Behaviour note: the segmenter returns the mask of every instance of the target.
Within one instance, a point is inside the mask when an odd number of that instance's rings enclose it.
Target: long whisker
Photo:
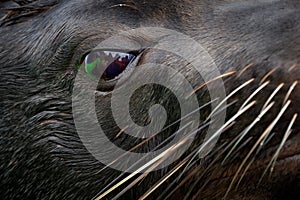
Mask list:
[[[261,84],[267,80],[267,78],[271,76],[278,68],[277,66],[276,68],[274,68],[271,70],[261,79],[260,84]]]
[[[100,191],[98,195],[102,193],[108,188],[115,183],[120,179],[121,179],[124,174],[126,173],[124,172],[123,172],[109,184]],[[140,159],[140,160],[135,163],[130,167],[126,170],[130,170],[132,169],[138,164],[143,161],[144,158],[146,158],[146,154],[145,156]],[[184,126],[180,129],[175,132],[175,134],[179,133],[181,131],[191,124],[193,123],[191,122],[190,122]],[[206,125],[202,126],[198,129],[197,130],[197,131],[202,129],[206,127]],[[155,149],[161,148],[160,147],[164,144],[159,144],[161,145],[158,145]],[[168,137],[171,138],[172,138],[172,136]],[[173,133],[172,135],[174,135]]]
[[[237,146],[250,130],[255,126],[257,122],[259,122],[264,115],[269,111],[274,104],[273,102],[272,104],[271,104],[258,115],[258,117],[256,117],[254,121],[243,131],[241,133],[238,137],[239,137],[238,141],[236,143],[232,148],[224,159],[222,163],[223,164],[224,164],[226,160],[232,153]]]
[[[164,192],[156,199],[162,199],[162,197],[164,197],[167,192],[168,191],[169,191],[171,187],[182,177],[178,176],[177,177],[171,184],[169,184],[168,188],[164,190]],[[182,181],[177,187],[170,192],[169,193],[169,195],[163,199],[168,199],[171,194],[175,192],[174,191],[185,183],[185,181]],[[194,150],[194,151],[187,156],[187,162],[190,158],[190,157],[196,153],[197,149]],[[189,173],[188,176],[185,177],[185,179],[186,179],[193,176],[194,175],[193,171],[192,173]]]
[[[226,142],[225,144],[220,146],[217,150],[218,153],[219,149],[223,149],[205,169],[201,176],[200,175],[192,186],[189,192],[186,196],[185,199],[187,199],[191,193],[194,187],[196,187],[196,186],[203,177],[212,167],[227,150],[233,145],[238,138],[238,136],[237,135],[224,149],[224,145],[226,145]],[[205,187],[211,180],[213,176],[213,174],[217,173],[220,167],[219,167],[214,170],[214,172],[209,176],[211,177],[207,178],[205,182],[202,186],[198,191],[195,196],[200,196],[200,195],[202,191]],[[247,141],[242,144],[240,148],[241,148],[247,144],[248,142],[252,140],[252,137],[251,137],[247,139]]]
[[[273,135],[272,133],[269,137],[265,137],[263,141],[262,141],[260,146],[258,147],[255,155],[248,164],[245,168],[245,169],[240,178],[237,184],[236,188],[237,190],[240,184],[243,179],[243,178],[250,167],[255,160],[255,158],[258,154],[262,148],[263,146],[264,145],[270,141],[271,139],[275,134],[274,132]],[[269,139],[266,139],[267,138]]]
[[[233,100],[233,101],[227,104],[221,108],[217,109],[219,110],[215,112],[214,115],[215,116],[216,116],[223,113],[225,109],[226,110],[227,109],[238,102],[238,100]],[[206,120],[207,122],[209,118],[207,118]]]
[[[187,135],[186,138],[188,138],[192,137],[192,136],[200,131],[209,125],[209,123],[205,124],[199,128],[192,132]],[[154,151],[160,147],[161,146],[163,145],[161,143],[160,145],[156,147],[153,151]],[[184,160],[187,160],[183,162],[186,162],[190,157],[191,156],[187,156],[188,157]],[[181,166],[184,166],[180,164],[180,166],[177,170],[176,168],[176,172]],[[134,183],[136,183],[139,181],[134,181]],[[141,179],[145,176],[139,178],[141,178]],[[166,142],[165,140],[163,143]],[[163,183],[162,181],[161,184]]]
[[[291,66],[290,67],[288,70],[288,72],[290,72],[294,69],[295,69],[297,65],[295,64],[294,64]]]
[[[242,140],[248,133],[261,119],[273,106],[274,104],[274,102],[273,102],[266,107],[266,108],[261,111],[261,112],[249,126],[243,131],[242,132],[239,137],[238,141],[236,143],[232,148],[224,159],[222,163],[223,165],[225,162],[232,153],[234,150]]]
[[[159,197],[158,199],[162,199],[161,198],[166,195],[165,194],[171,187],[173,185],[180,179],[183,173],[191,168],[200,158],[199,158],[196,160],[191,164],[184,169],[182,174],[178,176],[177,177],[168,187]],[[194,172],[189,173],[181,183],[175,188],[170,192],[169,191],[169,195],[163,199],[168,199],[171,195],[173,193],[186,182],[191,179],[189,178],[192,177],[194,173],[198,172],[194,170]],[[226,146],[227,142],[226,142],[219,147],[212,153],[209,155],[208,156],[206,159],[210,159],[209,158],[214,156],[219,150],[223,149],[224,146]],[[188,159],[197,152],[197,149],[194,150],[194,151],[190,153],[187,157]],[[228,147],[227,147],[222,151],[226,151]],[[207,171],[209,167],[204,170]],[[202,175],[205,173],[204,171]],[[222,154],[221,152],[220,156]],[[211,164],[210,167],[212,164],[211,162]]]
[[[204,124],[200,127],[194,131],[193,131],[187,135],[186,136],[187,138],[191,137],[196,134],[200,131],[205,128],[213,122],[211,121],[209,122]],[[191,122],[189,123],[183,127],[174,134],[173,134],[170,136],[163,142],[156,147],[153,151],[155,151],[155,150],[160,148],[164,144],[171,138],[180,131],[181,131],[185,128],[193,122]],[[113,181],[104,188],[99,192],[99,196],[102,193],[113,184],[125,174],[125,172],[124,172],[120,175]],[[128,170],[132,169],[137,164],[142,161],[143,158],[141,159],[129,168]],[[229,105],[229,104],[225,106],[227,107],[231,106]]]
[[[283,139],[280,145],[280,146],[277,151],[274,158],[273,164],[270,170],[271,174],[273,172],[275,164],[280,152],[288,138],[292,132],[292,127],[295,122],[297,118],[298,114],[294,114],[294,115],[286,131]]]
[[[181,168],[182,168],[183,165],[184,167],[184,163],[185,165],[189,158],[189,157],[186,158],[181,162],[173,169],[161,179],[152,187],[142,196],[138,199],[141,200],[142,200],[146,198],[160,186],[175,173]]]
[[[203,173],[202,171],[201,177],[200,175],[192,186],[188,194],[185,199],[187,199],[188,195],[190,195],[192,192],[193,188],[195,188],[197,184],[201,181],[204,176],[212,167],[219,159],[228,149],[233,143],[232,141],[230,144],[225,143],[225,145],[227,145],[224,149],[224,145],[220,146],[220,149],[223,149],[222,151],[218,153],[218,154],[210,164],[205,169]],[[211,177],[207,178],[205,182],[202,186],[198,191],[195,196],[199,196],[202,191],[205,187],[211,180],[212,179],[214,174],[218,172],[217,171],[219,168],[220,167],[216,168],[210,176]],[[236,137],[235,140],[237,139]]]
[[[201,89],[206,85],[208,85],[208,84],[213,82],[217,80],[225,77],[230,76],[237,73],[235,72],[237,71],[230,71],[232,72],[228,72],[212,79],[197,87],[190,95],[193,95],[194,94]]]
[[[292,127],[294,123],[295,122],[298,115],[296,114],[295,114],[292,119],[288,127],[280,144],[277,150],[274,154],[268,165],[264,171],[260,179],[258,184],[260,184],[262,180],[269,168],[271,168],[270,173],[272,173],[275,164],[279,154],[284,145],[286,141],[290,135],[292,131]]]
[[[197,154],[194,155],[190,161],[187,166],[194,160],[196,156],[200,154],[200,153],[206,146],[210,144],[211,140],[212,141],[222,133],[224,129],[234,121],[245,112],[250,108],[257,102],[254,101],[248,105],[243,109],[238,112],[231,118],[220,128],[206,141],[201,145],[197,153]]]
[[[255,95],[259,92],[271,82],[269,81],[266,82],[258,88],[248,97],[240,108],[241,109],[245,107],[245,105],[246,105],[252,100]]]
[[[236,188],[238,188],[239,185],[251,164],[254,160],[254,158],[253,158],[244,171],[243,174],[240,179],[238,183]],[[267,138],[269,137],[265,137],[261,143],[258,149],[257,150],[256,155],[261,150],[265,143],[269,142],[265,140],[269,139]],[[292,86],[290,88],[286,96],[287,99],[297,84],[297,80],[296,82],[294,82]],[[263,177],[270,166],[268,166],[264,173],[259,182],[260,183]],[[274,163],[272,159],[269,165],[273,164],[272,163],[272,161],[274,165]],[[275,92],[273,94],[276,93],[276,89]],[[280,152],[278,152],[277,157],[279,153]],[[283,101],[285,102],[288,100]],[[291,129],[291,127],[288,128]],[[274,135],[273,133],[272,137]],[[275,153],[274,157],[276,155]],[[286,134],[288,133],[287,131]],[[279,149],[280,150],[282,147]],[[270,95],[272,96],[274,95]],[[283,147],[283,144],[282,145]]]
[[[163,162],[163,158],[161,158],[161,159],[156,162],[158,163],[156,163],[151,167],[148,169],[149,172],[143,173],[131,183],[125,187],[122,191],[115,196],[112,200],[117,200],[119,198],[127,191],[135,185],[149,174],[150,171],[154,170],[155,168]]]
[[[218,100],[218,98],[215,99],[201,106],[195,110],[179,119],[169,125],[165,127],[158,133],[153,134],[152,136],[148,138],[129,150],[130,151],[126,152],[107,165],[97,172],[97,174],[100,173],[112,165],[125,156],[130,152],[134,151],[135,150],[141,146],[154,138],[161,132],[168,129],[169,128],[180,122],[184,119],[185,119],[193,114],[210,105],[214,102]],[[122,130],[124,131],[125,129],[124,130],[122,129],[118,134],[122,134]],[[171,137],[176,133],[176,131],[174,134],[169,137]],[[108,187],[107,185],[106,188]]]
[[[163,158],[168,154],[176,149],[188,140],[189,140],[190,137],[187,137],[178,143],[172,146],[168,149],[163,152],[140,168],[125,178],[120,181],[120,182],[116,184],[105,192],[97,197],[96,199],[101,199],[108,195],[110,193],[117,188],[122,185],[126,182],[132,178],[137,174],[144,170],[159,160]],[[194,134],[198,132],[198,128],[197,130],[192,133]],[[202,129],[202,127],[199,128]],[[189,135],[191,135],[190,133]]]
[[[266,108],[268,104],[269,104],[279,91],[284,85],[284,83],[282,83],[278,86],[277,87],[270,96],[265,103],[262,108],[262,109]]]
[[[145,170],[149,167],[154,164],[161,159],[165,157],[172,152],[173,152],[178,148],[184,144],[188,139],[186,139],[178,143],[171,146],[171,147],[160,154],[144,165],[138,169],[136,170],[125,178],[120,181],[105,192],[104,193],[100,195],[96,198],[94,199],[98,200],[102,199],[113,191],[117,188],[119,187],[128,181],[132,178],[139,173],[140,173],[144,170]]]
[[[289,89],[289,90],[286,95],[284,99],[283,103],[284,105],[289,98],[291,94],[295,88],[298,83],[298,81],[295,81],[291,86]]]
[[[224,98],[216,107],[210,114],[207,118],[208,119],[210,119],[217,110],[230,98],[239,91],[243,88],[245,87],[254,81],[254,79],[250,79],[250,80],[246,82],[237,88]]]
[[[212,121],[211,121],[207,123],[202,125],[202,126],[197,129],[186,135],[187,138],[189,138],[196,134],[200,131],[204,129],[212,123],[214,122]],[[154,150],[158,149],[171,138],[173,137],[171,136],[168,138],[154,149],[153,151],[156,151]],[[229,107],[230,106],[229,104],[225,107]],[[192,154],[196,153],[194,152],[192,152]],[[190,157],[189,155],[188,158]],[[196,148],[195,152],[196,150],[197,150]],[[180,179],[180,176],[179,177]]]
[[[252,158],[248,164],[245,168],[245,169],[242,174],[238,182],[237,181],[236,190],[238,189],[240,184],[243,179],[243,178],[246,174],[246,172],[247,172],[249,168],[255,160],[255,158]]]
[[[246,65],[240,72],[237,76],[237,78],[241,76],[243,73],[251,67],[254,66],[254,63],[249,63],[251,64]]]
[[[128,127],[127,125],[125,128],[121,129],[117,135],[116,134],[115,139],[119,138],[125,131]]]
[[[198,171],[197,169],[193,170],[193,171],[188,173],[188,176],[185,177],[184,180],[182,180],[180,184],[175,187],[171,192],[170,191],[167,197],[164,198],[167,199],[179,188],[183,185],[190,180],[190,178],[194,176]],[[224,145],[225,147],[227,143],[224,143],[219,147],[211,154],[207,157],[207,159],[211,159],[209,158],[212,157],[218,152],[223,149]],[[168,190],[170,186],[175,184],[181,177],[182,176],[178,176],[170,185],[168,188]],[[197,161],[201,159],[202,158],[199,158],[196,160],[191,164],[190,165],[186,171],[190,169]],[[205,174],[208,169],[209,169],[212,164],[211,162],[210,166],[208,166],[202,174],[203,175]],[[194,155],[195,151],[188,155],[189,159],[192,155]],[[164,192],[164,194],[160,196],[160,197],[164,196],[166,192]],[[187,193],[186,197],[190,196]],[[199,178],[200,180],[202,176],[200,176]]]
[[[283,107],[276,118],[275,119],[264,132],[257,141],[246,157],[242,162],[240,166],[235,174],[235,175],[228,188],[224,197],[224,200],[228,195],[228,194],[232,187],[234,183],[237,178],[239,173],[249,158],[252,154],[253,152],[261,142],[271,131],[276,124],[285,112],[286,110],[289,106],[291,102],[290,99]]]

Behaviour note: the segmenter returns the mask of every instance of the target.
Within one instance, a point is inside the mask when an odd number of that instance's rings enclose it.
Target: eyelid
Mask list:
[[[140,12],[140,9],[134,5],[132,4],[124,3],[120,3],[122,4],[117,4],[109,7],[109,9],[114,8],[120,7],[124,7],[132,9],[136,11]]]

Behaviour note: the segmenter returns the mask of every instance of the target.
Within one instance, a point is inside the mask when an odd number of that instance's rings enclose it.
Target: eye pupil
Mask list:
[[[134,56],[130,54],[125,54],[127,55],[121,55],[116,59],[107,67],[103,78],[106,79],[112,79],[116,77],[122,73],[126,68],[133,58]]]
[[[121,73],[125,71],[127,67],[132,61],[135,57],[133,54],[129,53],[125,53],[109,51],[94,51],[90,53],[85,57],[85,70],[88,75],[94,78],[98,77],[102,74],[99,74],[104,71],[104,72],[101,77],[101,79],[103,79],[107,81],[110,80],[114,79],[120,75]]]

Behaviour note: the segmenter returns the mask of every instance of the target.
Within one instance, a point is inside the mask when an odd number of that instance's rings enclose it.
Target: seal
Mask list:
[[[300,75],[300,4],[294,0],[228,1],[183,0],[143,1],[128,0],[124,1],[77,1],[40,0],[22,1],[16,0],[0,2],[0,33],[1,37],[0,56],[0,143],[1,160],[0,169],[0,191],[4,199],[294,199],[299,196],[300,181],[299,168],[300,164],[299,105],[300,100],[298,82]],[[192,94],[198,99],[201,124],[192,132],[195,137],[188,150],[178,159],[168,166],[156,169],[160,162],[176,152],[176,145],[172,146],[158,159],[151,159],[144,167],[150,171],[122,172],[98,160],[85,145],[76,126],[72,98],[76,76],[82,72],[85,79],[94,80],[98,76],[94,99],[96,115],[100,125],[110,142],[125,150],[141,154],[157,150],[174,138],[179,129],[179,122],[184,121],[186,127],[193,123],[181,115],[180,104],[175,93],[161,85],[149,84],[139,88],[130,99],[129,112],[134,123],[144,127],[153,122],[149,109],[157,103],[165,108],[167,118],[163,129],[151,137],[143,138],[127,134],[126,127],[118,127],[112,108],[112,95],[118,88],[116,84],[126,84],[145,63],[156,63],[171,67],[182,74],[194,89]],[[143,33],[121,38],[116,44],[123,44],[124,49],[98,49],[97,45],[111,36],[121,32],[145,27],[159,27],[183,33],[199,43],[209,53],[221,74],[206,81],[192,66],[189,60],[154,47],[166,37],[150,37]],[[215,147],[203,157],[199,156],[203,146],[210,144],[203,138],[209,125],[213,123],[212,116],[220,114],[226,109],[226,119],[222,126],[214,132],[220,136]],[[209,94],[209,88],[219,89],[218,79],[223,81],[227,97],[212,99]],[[198,52],[185,47],[191,58],[197,58]],[[180,140],[177,145],[189,141],[189,136]],[[91,122],[88,118],[79,118],[85,123]],[[88,112],[91,108],[86,105],[82,111]],[[218,101],[215,110],[209,106]],[[78,83],[82,88],[86,86],[84,81]],[[116,106],[121,115],[124,108]],[[149,72],[153,78],[161,75]],[[174,85],[179,88],[184,86],[178,82]],[[91,126],[84,126],[83,130],[90,130]],[[129,122],[122,118],[125,125]]]

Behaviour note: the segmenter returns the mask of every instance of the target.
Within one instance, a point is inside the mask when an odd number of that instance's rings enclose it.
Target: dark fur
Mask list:
[[[286,83],[285,92],[292,81],[300,79],[300,5],[298,0],[268,1],[243,1],[194,0],[174,1],[170,0],[150,1],[98,1],[94,0],[80,1],[64,1],[42,0],[40,1],[1,1],[0,6],[0,33],[1,39],[0,56],[0,192],[2,199],[91,199],[120,173],[111,169],[107,169],[98,174],[103,165],[91,156],[81,143],[74,126],[71,103],[71,97],[76,68],[82,56],[100,42],[119,31],[146,26],[158,26],[180,31],[194,38],[208,50],[222,73],[234,70],[238,72],[249,63],[255,64],[240,77],[225,79],[227,93],[252,77],[259,79],[272,69],[278,67],[277,71],[270,77],[272,83],[261,95],[261,99],[266,98],[280,82]],[[262,172],[258,170],[252,171],[239,191],[231,191],[230,198],[260,199],[273,198],[289,198],[298,193],[300,179],[297,159],[294,165],[282,165],[284,169],[275,174],[259,188],[254,187]],[[291,97],[293,103],[275,130],[277,134],[271,146],[278,145],[292,114],[299,112],[299,88]],[[223,175],[216,175],[216,179],[209,183],[199,198],[222,198],[228,186],[228,180],[219,180]],[[152,173],[148,178],[125,194],[124,198],[137,198],[159,179],[162,173],[168,170],[163,170],[158,173]],[[257,109],[240,120],[236,128],[220,139],[220,144],[229,140],[251,122],[257,113]],[[97,111],[101,120],[110,119],[109,99],[97,99],[98,105]],[[156,51],[149,51],[142,57],[142,62],[156,61],[177,66],[172,60],[167,60]],[[251,147],[250,144],[232,163],[218,170],[232,176],[241,160]],[[259,84],[259,80],[249,88],[240,92],[236,98],[240,100],[239,106]],[[257,138],[274,117],[271,113],[251,135]],[[143,107],[158,101],[146,91],[143,100],[134,99]],[[113,122],[108,120],[104,129],[112,139],[118,131]],[[190,182],[177,191],[173,199],[184,197],[194,179],[190,176]],[[264,163],[272,154],[265,150],[256,163]],[[146,112],[132,109],[142,123],[147,117]],[[298,119],[295,124],[293,138],[297,141],[300,124]],[[128,148],[130,143],[122,136],[116,143]],[[300,153],[299,143],[290,150],[286,150],[290,155]],[[197,74],[190,78],[195,87],[202,83]],[[150,198],[160,195],[164,190],[162,186]],[[199,99],[206,99],[207,93],[199,91]],[[169,105],[175,104],[166,98],[160,102]],[[207,164],[198,163],[199,174]],[[237,107],[229,109],[228,119],[235,111]],[[126,7],[111,7],[120,3],[127,3]],[[291,72],[286,69],[296,63],[296,68]],[[276,107],[272,112],[276,114],[280,107]],[[176,113],[171,105],[170,112]],[[283,92],[279,101],[284,99]],[[157,89],[158,95],[163,90]],[[262,99],[258,104],[264,104]]]

